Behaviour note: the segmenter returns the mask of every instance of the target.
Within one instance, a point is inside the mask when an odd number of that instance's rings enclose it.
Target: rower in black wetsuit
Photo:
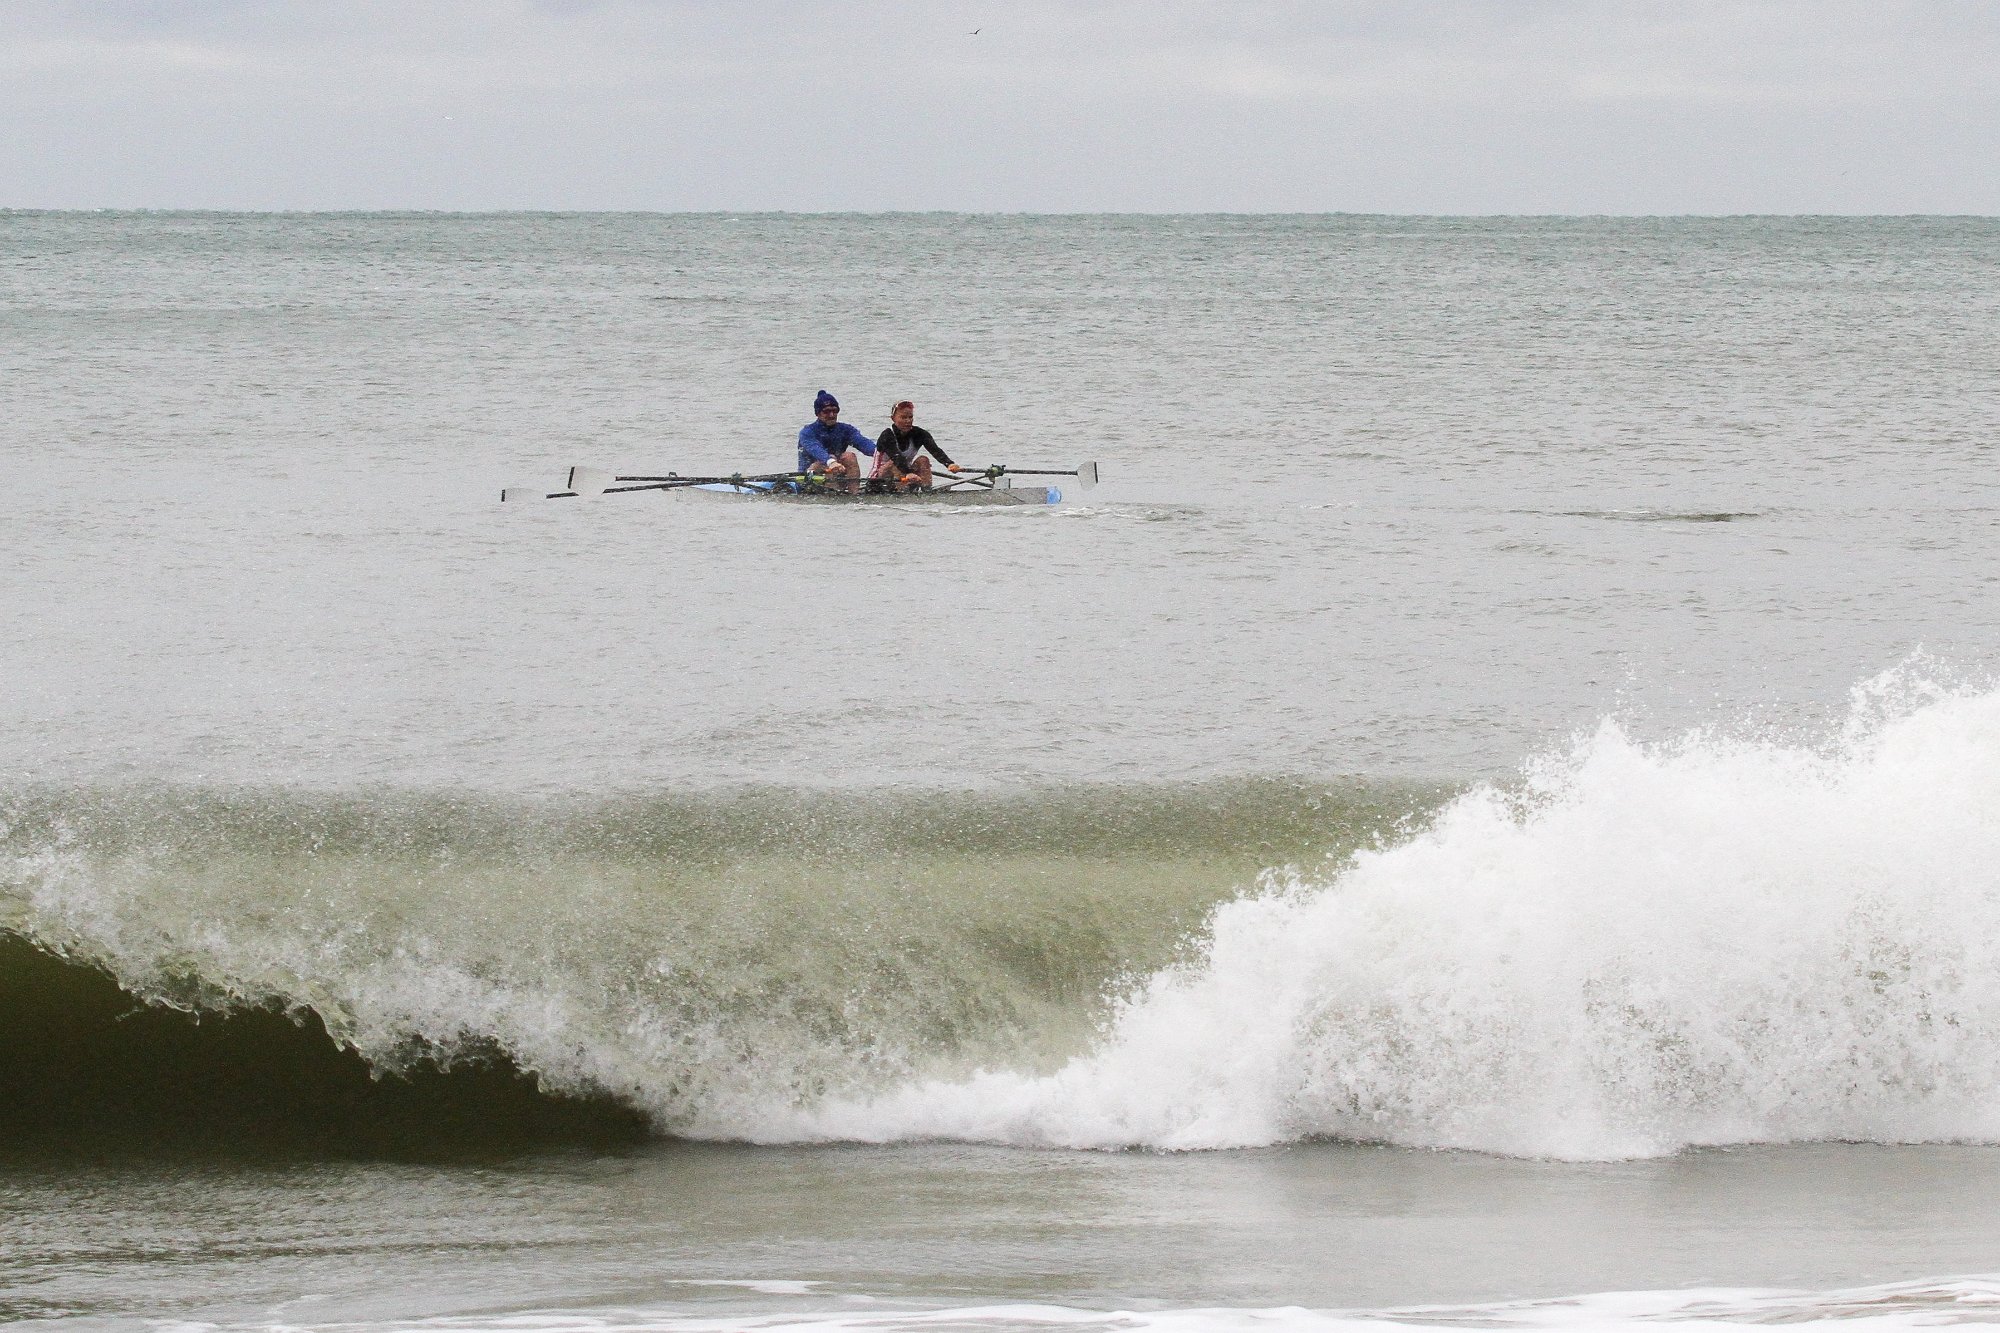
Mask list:
[[[914,425],[914,403],[905,400],[896,403],[892,410],[890,427],[882,432],[876,443],[876,463],[870,480],[900,490],[929,489],[933,483],[931,456],[953,473],[961,471],[926,429]]]

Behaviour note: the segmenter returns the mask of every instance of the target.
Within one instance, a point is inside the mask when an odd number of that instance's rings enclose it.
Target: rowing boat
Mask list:
[[[986,485],[975,483],[937,487],[931,490],[847,492],[820,484],[804,484],[780,481],[747,481],[699,484],[686,489],[699,493],[750,498],[767,498],[814,502],[832,502],[953,505],[1038,505],[1059,503],[1062,499],[1061,489],[1050,486],[1018,487],[1002,484]],[[1004,483],[1011,480],[1003,476],[997,480]]]
[[[1016,468],[995,464],[974,470],[960,469],[928,490],[896,491],[884,483],[862,482],[858,491],[847,491],[826,482],[821,476],[799,472],[744,476],[627,476],[581,465],[569,469],[568,490],[547,493],[528,487],[503,488],[502,502],[583,497],[644,491],[690,490],[731,497],[884,504],[981,505],[1053,505],[1062,501],[1062,491],[1054,486],[1014,486],[1014,475],[1075,477],[1080,487],[1089,488],[1097,482],[1097,464],[1088,462],[1066,470]]]

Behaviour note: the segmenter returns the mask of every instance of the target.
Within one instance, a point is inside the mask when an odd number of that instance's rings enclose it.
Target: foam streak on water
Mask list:
[[[1383,1333],[1383,1329],[1446,1330],[1470,1329],[1602,1333],[1684,1324],[1719,1329],[1899,1330],[2000,1322],[2000,1278],[1963,1276],[1822,1292],[1711,1289],[1619,1292],[1491,1305],[1324,1311],[1297,1307],[1250,1308],[1098,1309],[1028,1303],[912,1308],[853,1294],[831,1302],[810,1283],[745,1283],[739,1285],[803,1297],[784,1311],[714,1313],[674,1307],[599,1309],[583,1314],[563,1313],[423,1320],[394,1326],[448,1333],[766,1333],[922,1333],[927,1330],[974,1330],[993,1333],[1129,1333]],[[271,1325],[180,1324],[180,1333],[220,1333]],[[373,1333],[382,1325],[287,1325],[341,1333]]]

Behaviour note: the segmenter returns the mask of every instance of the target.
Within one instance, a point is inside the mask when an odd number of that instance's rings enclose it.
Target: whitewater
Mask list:
[[[2000,926],[2000,694],[1947,695],[1886,679],[1857,692],[1856,725],[1833,746],[1800,746],[1702,731],[1661,746],[1637,745],[1610,721],[1570,750],[1529,765],[1518,784],[1471,790],[1405,843],[1357,852],[1336,868],[1280,868],[1214,913],[1198,960],[1157,973],[1119,1007],[1098,1050],[1044,1079],[992,1073],[958,1085],[925,1084],[873,1102],[814,1111],[804,1122],[819,1134],[873,1140],[934,1135],[1086,1147],[1223,1148],[1319,1137],[1566,1158],[1642,1157],[1703,1145],[1813,1141],[1991,1142],[2000,1125],[1991,1091],[2000,1075],[2000,978],[1992,943]],[[1905,714],[1877,715],[1886,692],[1925,699]]]

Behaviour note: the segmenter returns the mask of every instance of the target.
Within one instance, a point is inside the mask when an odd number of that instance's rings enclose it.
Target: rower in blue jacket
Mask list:
[[[840,406],[834,396],[822,389],[814,400],[815,420],[801,429],[798,438],[798,470],[803,473],[823,475],[828,483],[851,493],[858,491],[861,474],[860,454],[875,455],[877,445],[853,426],[839,421]]]

